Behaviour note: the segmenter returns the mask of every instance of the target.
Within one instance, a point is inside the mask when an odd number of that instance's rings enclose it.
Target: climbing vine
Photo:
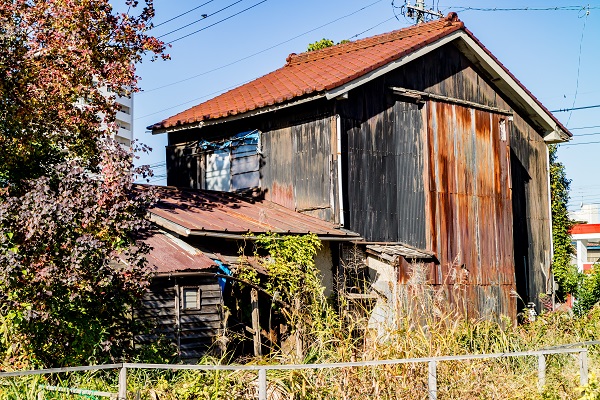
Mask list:
[[[552,223],[552,233],[554,250],[553,259],[553,274],[559,286],[557,296],[559,300],[564,300],[567,294],[576,294],[578,286],[579,276],[576,267],[571,262],[571,256],[573,253],[573,248],[569,231],[573,224],[568,215],[567,205],[569,198],[570,181],[566,176],[565,166],[557,159],[557,145],[549,145],[550,159],[550,175],[551,197]]]
[[[275,234],[269,233],[258,236],[255,242],[255,255],[266,272],[266,276],[260,277],[260,285],[282,304],[287,304],[289,308],[281,310],[285,316],[292,332],[301,343],[311,343],[311,348],[315,349],[328,340],[327,335],[339,328],[340,323],[336,313],[325,297],[320,272],[315,263],[317,252],[322,246],[320,241],[316,235],[312,234],[301,236],[282,236]],[[237,275],[250,282],[259,283],[259,278],[255,271],[251,271],[249,267],[238,269]]]

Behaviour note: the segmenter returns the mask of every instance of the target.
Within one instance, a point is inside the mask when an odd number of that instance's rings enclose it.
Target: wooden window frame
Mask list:
[[[202,291],[200,286],[181,286],[179,290],[180,302],[180,306],[181,310],[185,311],[190,310],[201,310],[202,306],[201,305]],[[186,307],[187,305],[185,294],[186,290],[189,290],[192,289],[196,291],[196,303],[195,307]]]

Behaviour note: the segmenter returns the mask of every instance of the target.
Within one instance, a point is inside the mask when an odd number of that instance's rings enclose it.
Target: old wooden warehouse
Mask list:
[[[539,302],[539,295],[552,292],[551,251],[551,223],[549,201],[548,144],[569,140],[570,133],[476,38],[452,12],[444,19],[304,54],[290,54],[284,67],[149,127],[155,134],[168,133],[167,162],[169,186],[241,192],[250,188],[260,188],[266,199],[300,213],[314,216],[360,234],[364,241],[408,245],[433,254],[437,262],[428,263],[427,281],[444,291],[449,303],[454,302],[456,283],[461,285],[469,317],[488,317],[506,315],[515,318],[519,304],[511,292],[516,291],[525,302]]]

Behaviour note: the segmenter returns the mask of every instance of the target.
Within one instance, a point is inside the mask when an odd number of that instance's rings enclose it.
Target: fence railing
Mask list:
[[[460,361],[520,357],[538,357],[538,386],[541,390],[546,384],[546,356],[557,354],[577,354],[580,373],[580,385],[585,386],[588,382],[588,348],[578,347],[580,348],[562,348],[520,352],[429,357],[404,359],[380,360],[353,362],[313,364],[246,365],[194,365],[172,364],[124,363],[89,366],[57,368],[0,373],[0,378],[63,373],[115,369],[119,369],[118,388],[118,393],[100,392],[94,392],[94,396],[115,398],[125,400],[127,396],[127,370],[132,369],[183,370],[218,371],[257,371],[258,389],[258,400],[267,400],[267,370],[296,370],[346,368],[407,364],[421,364],[426,363],[428,367],[428,377],[427,381],[429,400],[436,400],[438,391],[437,382],[437,367],[439,363],[450,361]],[[84,389],[62,388],[53,386],[40,385],[40,391],[46,390],[90,394],[91,391]]]

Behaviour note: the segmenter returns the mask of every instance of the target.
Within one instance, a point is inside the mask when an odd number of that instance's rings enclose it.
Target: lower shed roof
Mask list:
[[[298,235],[312,233],[317,235],[321,240],[354,241],[361,240],[360,234],[343,229],[336,225],[295,211],[269,201],[247,197],[232,193],[205,190],[181,189],[170,187],[158,187],[158,191],[161,199],[154,207],[149,210],[151,221],[164,228],[183,236],[207,236],[231,238],[239,238],[250,233],[255,234],[270,233]]]

